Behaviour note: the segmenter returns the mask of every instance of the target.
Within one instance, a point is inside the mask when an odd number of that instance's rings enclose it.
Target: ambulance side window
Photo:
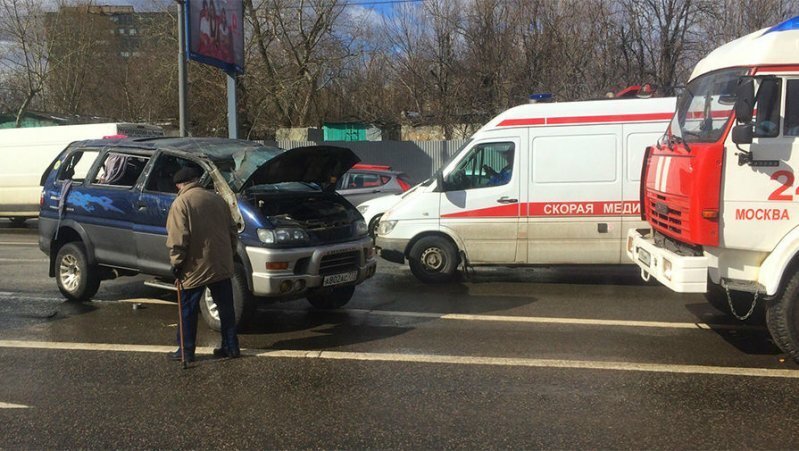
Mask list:
[[[781,79],[777,78],[767,78],[763,79],[758,90],[755,106],[756,114],[754,133],[754,137],[775,137],[779,135],[781,90]]]
[[[786,92],[785,121],[784,119],[784,136],[799,136],[799,79],[792,79],[787,81]]]
[[[474,146],[466,157],[460,162],[455,170],[447,176],[446,185],[447,190],[460,190],[482,188],[505,185],[511,181],[514,163],[514,144],[510,142],[499,142],[497,143],[482,143]]]

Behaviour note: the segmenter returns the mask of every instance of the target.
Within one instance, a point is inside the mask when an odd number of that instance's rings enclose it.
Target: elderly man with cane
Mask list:
[[[172,180],[180,192],[170,208],[166,226],[168,234],[167,243],[172,269],[179,291],[181,322],[178,332],[179,349],[168,355],[170,360],[194,361],[198,319],[199,303],[206,287],[210,290],[219,312],[221,323],[221,346],[213,351],[215,357],[239,357],[240,352],[235,323],[235,316],[231,280],[234,270],[233,258],[237,241],[237,229],[226,202],[214,192],[205,189],[198,183],[202,173],[198,168],[186,167],[177,171]]]

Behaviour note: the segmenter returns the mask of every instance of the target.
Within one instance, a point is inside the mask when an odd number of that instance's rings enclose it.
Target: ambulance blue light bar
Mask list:
[[[770,28],[766,33],[784,31],[795,30],[799,30],[799,16],[796,16]]]
[[[530,94],[528,99],[532,102],[545,102],[550,101],[554,98],[552,93],[537,93],[533,94]]]

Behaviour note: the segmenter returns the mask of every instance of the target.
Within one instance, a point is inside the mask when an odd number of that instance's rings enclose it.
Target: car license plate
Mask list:
[[[337,274],[325,276],[323,280],[323,286],[329,286],[341,284],[356,281],[358,272],[356,271],[352,271],[350,272]]]
[[[639,247],[637,250],[638,254],[638,260],[646,266],[649,267],[651,263],[651,256],[649,252],[644,249]]]

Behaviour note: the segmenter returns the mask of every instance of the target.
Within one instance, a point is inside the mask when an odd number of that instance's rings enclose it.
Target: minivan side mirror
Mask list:
[[[753,125],[749,124],[741,124],[733,127],[731,140],[736,144],[749,144],[753,143],[754,129]]]
[[[736,97],[737,97],[734,108],[737,121],[740,123],[748,123],[752,120],[753,108],[755,99],[754,94],[754,80],[751,78],[747,78],[741,80],[741,81],[736,89]]]

